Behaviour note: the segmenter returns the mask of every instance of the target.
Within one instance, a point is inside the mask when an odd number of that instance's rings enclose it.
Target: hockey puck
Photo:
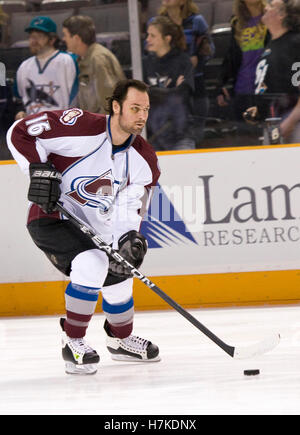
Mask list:
[[[244,370],[244,375],[247,376],[253,376],[258,375],[260,374],[260,370],[258,369],[253,369],[251,370]]]

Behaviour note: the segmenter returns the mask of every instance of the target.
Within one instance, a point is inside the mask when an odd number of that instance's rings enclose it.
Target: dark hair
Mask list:
[[[283,0],[283,10],[285,11],[286,15],[283,20],[282,22],[283,26],[289,30],[293,31],[298,32],[300,31],[300,0]]]
[[[186,50],[186,42],[184,34],[182,27],[174,23],[169,17],[165,16],[157,16],[149,21],[148,27],[152,25],[156,26],[163,37],[170,35],[171,39],[170,45],[172,48],[176,47],[182,50]]]
[[[96,31],[94,23],[92,19],[89,16],[77,15],[76,16],[72,16],[63,21],[63,25],[69,32],[72,36],[77,35],[81,38],[82,42],[86,44],[86,45],[90,45],[96,42]]]
[[[128,90],[130,88],[134,88],[139,91],[141,92],[145,92],[149,94],[149,89],[148,85],[143,82],[139,80],[133,79],[126,79],[118,82],[115,87],[112,95],[106,99],[107,101],[107,112],[111,115],[115,114],[114,113],[113,108],[113,101],[117,101],[121,107],[122,109],[122,105],[127,96]]]
[[[50,33],[48,34],[51,40],[54,40],[53,45],[54,48],[59,50],[62,45],[62,41],[57,34],[53,33]]]

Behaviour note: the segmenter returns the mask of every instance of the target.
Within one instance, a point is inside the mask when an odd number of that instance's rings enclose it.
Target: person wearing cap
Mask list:
[[[59,40],[57,34],[57,28],[56,24],[50,17],[44,16],[38,16],[33,18],[29,25],[25,30],[29,35],[29,47],[33,56],[23,61],[16,73],[15,90],[15,95],[22,99],[23,107],[16,115],[16,119],[20,119],[25,116],[41,112],[47,110],[53,110],[66,109],[70,108],[78,92],[78,71],[75,58],[69,53],[63,52],[56,48]]]
[[[125,79],[125,75],[117,58],[111,51],[102,45],[96,42],[96,32],[93,20],[88,16],[77,15],[67,18],[63,23],[63,38],[69,51],[79,56],[78,60],[79,72],[79,87],[77,103],[79,108],[95,113],[105,114],[106,100],[110,97],[115,86],[118,81]]]

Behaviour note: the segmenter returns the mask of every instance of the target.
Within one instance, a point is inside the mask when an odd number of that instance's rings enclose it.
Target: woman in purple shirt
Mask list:
[[[222,107],[227,106],[231,101],[233,104],[234,116],[237,121],[241,121],[244,110],[251,105],[254,92],[255,74],[257,64],[266,44],[270,38],[266,27],[261,20],[265,5],[265,0],[235,0],[233,7],[234,16],[231,21],[232,33],[230,45],[227,54],[224,59],[221,72],[220,81],[220,86],[217,98],[218,105]]]

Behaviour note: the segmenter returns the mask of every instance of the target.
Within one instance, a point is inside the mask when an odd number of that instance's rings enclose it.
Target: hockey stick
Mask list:
[[[191,323],[229,355],[236,359],[242,359],[249,358],[260,355],[273,349],[279,342],[280,338],[280,334],[273,334],[262,341],[246,347],[236,347],[228,345],[207,328],[163,291],[139,271],[128,262],[116,251],[109,245],[104,242],[101,237],[89,226],[64,207],[61,203],[57,202],[57,209],[77,227],[92,240],[96,247],[101,250],[106,252],[109,256],[121,264],[126,265],[131,271],[132,276],[137,278],[153,291]]]

